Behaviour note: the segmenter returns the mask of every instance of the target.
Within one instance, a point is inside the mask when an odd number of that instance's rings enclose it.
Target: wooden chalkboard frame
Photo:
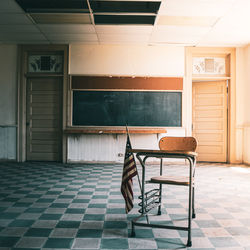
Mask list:
[[[97,133],[115,133],[116,129],[118,133],[124,133],[123,128],[121,132],[121,127],[116,125],[103,125],[105,126],[94,125],[74,124],[73,119],[73,108],[74,102],[73,97],[73,93],[77,91],[92,91],[96,92],[105,91],[113,91],[120,92],[124,91],[135,92],[155,92],[155,91],[171,93],[172,92],[179,92],[180,98],[182,102],[183,78],[181,77],[125,77],[127,76],[120,77],[98,76],[94,76],[70,75],[71,82],[70,88],[71,110],[71,124],[66,130],[70,133],[93,133],[97,130]],[[134,133],[154,133],[163,133],[163,129],[165,131],[165,127],[169,127],[164,125],[155,127],[153,126],[142,125],[138,126],[132,126],[129,128],[135,128]],[[169,126],[172,127],[182,127],[182,103],[180,104],[180,122],[174,126]]]

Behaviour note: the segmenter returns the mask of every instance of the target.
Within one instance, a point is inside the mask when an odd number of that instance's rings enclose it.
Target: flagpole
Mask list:
[[[140,190],[142,193],[142,188],[140,179],[139,174],[137,174],[137,176]],[[127,123],[126,125],[125,128],[126,126],[127,135],[130,139]],[[138,173],[137,165],[136,166],[137,173]]]

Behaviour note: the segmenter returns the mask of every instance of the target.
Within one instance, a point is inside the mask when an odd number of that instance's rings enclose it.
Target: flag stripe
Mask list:
[[[128,133],[127,136],[127,138],[125,155],[124,162],[122,179],[121,188],[121,192],[124,198],[125,202],[125,210],[127,214],[133,207],[133,199],[134,199],[133,195],[133,191],[132,186],[133,188],[133,183],[132,178],[137,175],[137,171],[134,157],[132,153],[128,152],[129,149],[131,149],[131,145]]]

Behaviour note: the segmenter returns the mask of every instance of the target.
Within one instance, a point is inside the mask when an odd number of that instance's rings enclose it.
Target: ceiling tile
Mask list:
[[[166,25],[185,26],[213,26],[218,19],[218,17],[208,17],[202,16],[204,17],[198,16],[192,16],[194,17],[188,16],[167,16],[163,15],[165,16],[159,16],[157,21],[157,25]]]
[[[97,42],[98,40],[96,34],[52,34],[48,33],[46,34],[45,34],[48,39],[52,41],[58,41],[58,42],[62,40],[64,41],[73,42],[71,41],[80,42]]]
[[[4,13],[0,15],[0,24],[13,24],[17,25],[24,24],[32,24],[31,20],[27,17],[26,16],[25,14],[8,14]]]
[[[161,7],[159,13],[162,15],[183,16],[214,16],[216,17],[224,15],[224,13],[229,9],[227,8],[231,8],[232,4],[235,0],[168,0],[166,1],[162,1]]]
[[[129,43],[140,44],[147,44],[147,43],[149,39],[149,35],[139,35],[135,34],[131,35],[127,34],[124,35],[120,34],[98,34],[98,36],[100,43],[104,43],[119,44]]]
[[[23,13],[23,11],[19,6],[14,0],[1,0],[0,3],[0,13]]]
[[[89,33],[95,33],[95,29],[93,25],[83,24],[44,24],[40,24],[42,25],[38,25],[39,29],[43,32],[47,33],[62,34],[72,34]]]
[[[185,27],[181,26],[157,26],[152,33],[152,35],[150,41],[152,43],[160,43],[181,44],[179,43],[186,44],[192,44],[194,45],[199,42],[202,37],[203,36],[207,33],[209,32],[210,28],[206,27],[195,27],[189,26]]]
[[[5,33],[1,38],[0,40],[8,42],[8,41],[12,42],[13,41],[20,42],[20,43],[24,41],[28,42],[33,41],[46,41],[46,37],[45,39],[44,35],[37,33],[39,34],[27,33]]]
[[[38,33],[40,32],[39,29],[35,28],[37,27],[33,25],[0,25],[0,32],[5,33]]]
[[[97,33],[114,34],[151,34],[152,30],[153,30],[153,26],[143,25],[119,25],[96,25],[95,28]]]

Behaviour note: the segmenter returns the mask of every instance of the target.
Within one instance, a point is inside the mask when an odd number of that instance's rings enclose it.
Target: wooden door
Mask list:
[[[27,82],[27,101],[26,124],[27,122],[26,131],[26,157],[28,161],[61,161],[62,153],[62,78],[48,78],[44,77],[42,78],[30,78]]]
[[[197,151],[198,153],[198,161],[219,162],[227,162],[227,81],[213,81],[211,82],[193,82],[193,105],[192,103],[193,111],[193,136],[197,139],[198,143]]]

